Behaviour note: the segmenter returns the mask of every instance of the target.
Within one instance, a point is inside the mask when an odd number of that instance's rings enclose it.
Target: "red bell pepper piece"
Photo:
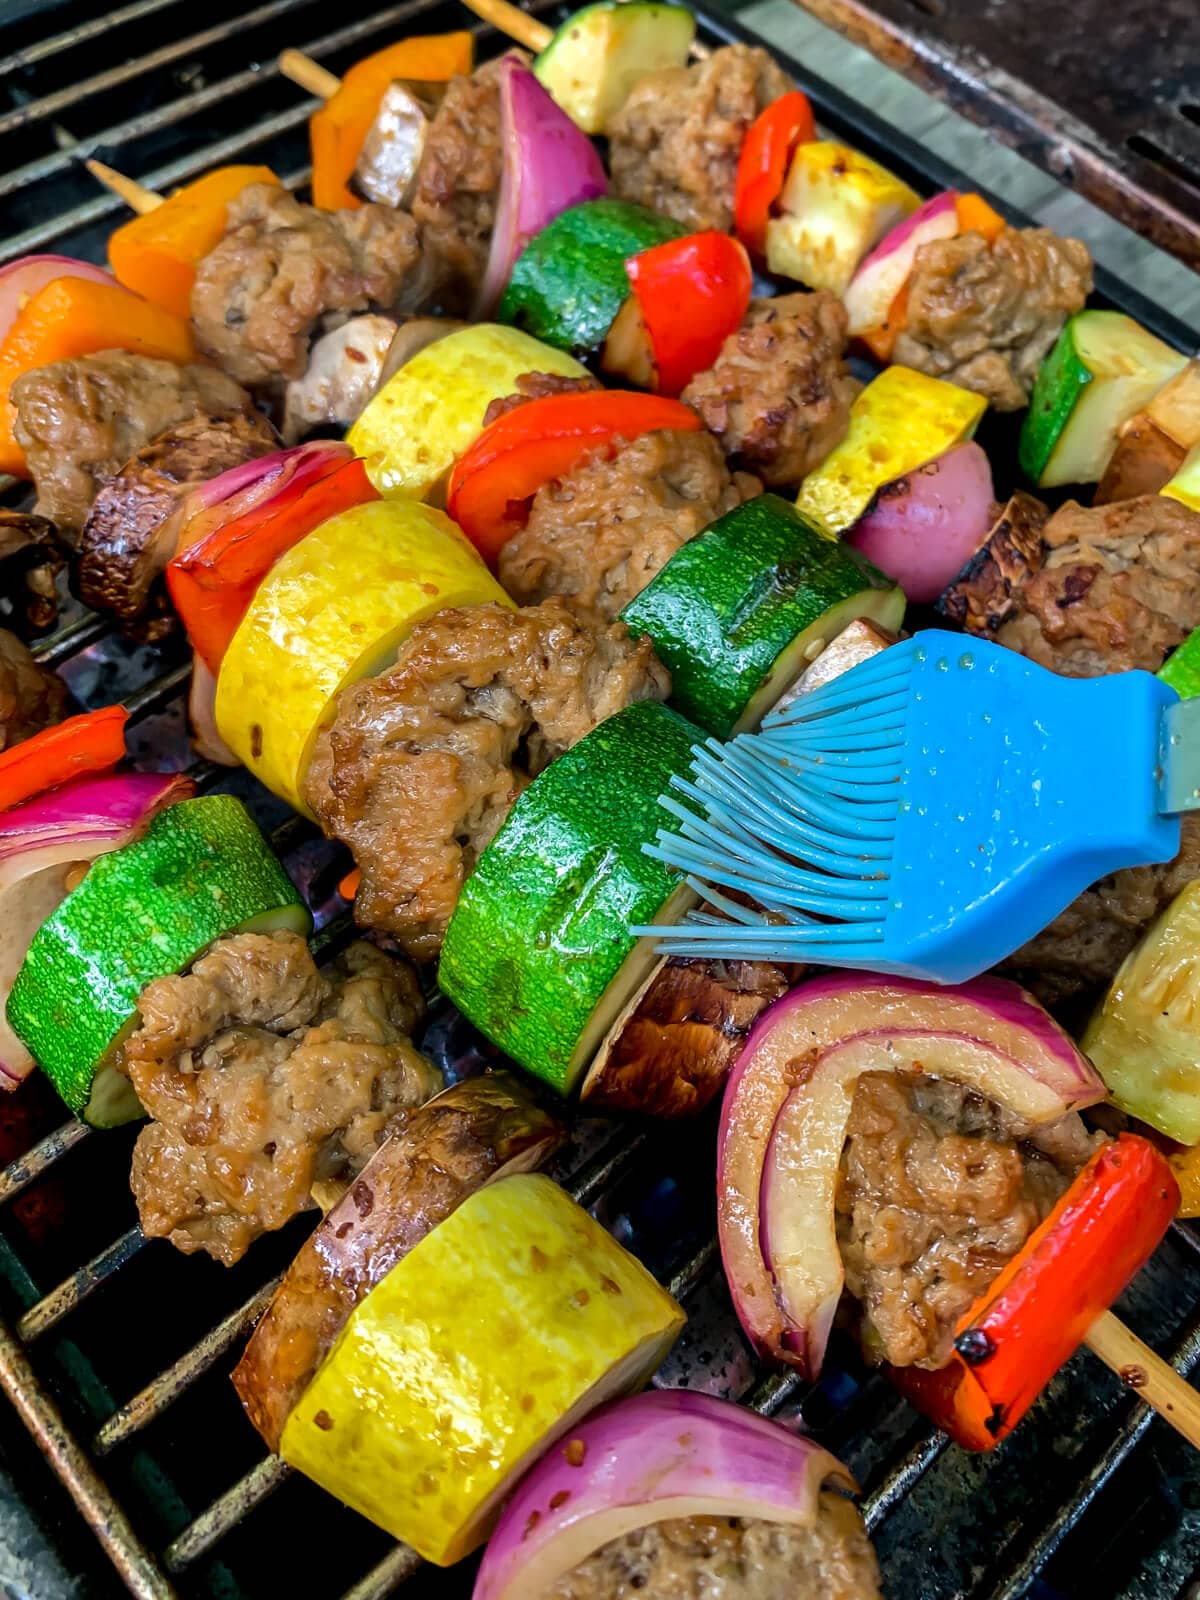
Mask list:
[[[790,91],[767,106],[750,127],[741,149],[736,180],[734,209],[736,234],[753,254],[761,256],[765,253],[766,229],[771,212],[783,189],[792,156],[799,145],[814,140],[817,134],[811,104],[801,91]]]
[[[167,568],[167,586],[193,647],[215,676],[224,654],[263,577],[286,552],[312,530],[343,510],[380,498],[360,459],[324,465],[315,478],[307,473],[298,473],[283,491],[237,518],[210,526],[176,555]]]
[[[740,327],[748,309],[752,288],[752,271],[744,247],[728,235],[710,229],[660,244],[629,258],[625,265],[649,340],[656,377],[656,391],[676,396],[696,374],[714,363],[726,338]]]
[[[0,755],[0,811],[7,810],[51,788],[82,777],[99,775],[113,769],[125,755],[124,730],[128,714],[122,706],[112,706],[72,717],[22,741]]]
[[[699,430],[699,416],[677,400],[637,392],[600,389],[549,396],[530,401],[495,419],[457,461],[448,482],[447,512],[492,566],[506,541],[526,524],[531,500],[541,486],[570,472],[588,453],[616,438],[628,441],[648,432],[663,430]]]
[[[1114,1302],[1157,1247],[1176,1212],[1180,1191],[1166,1159],[1147,1139],[1126,1133],[1104,1145],[1083,1168],[1053,1210],[958,1325],[952,1362],[934,1373],[915,1368],[889,1369],[891,1378],[914,1405],[966,1449],[989,1450],[1010,1433],[1049,1380],[1081,1344],[1095,1320]]]

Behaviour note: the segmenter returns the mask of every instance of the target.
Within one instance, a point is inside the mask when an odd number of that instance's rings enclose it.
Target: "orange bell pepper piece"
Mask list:
[[[226,229],[228,204],[250,183],[279,184],[277,176],[266,166],[239,165],[221,168],[174,192],[159,207],[120,226],[109,239],[108,254],[112,270],[120,284],[185,319],[190,316],[190,299],[197,263],[214,248]]]
[[[1053,1375],[1079,1347],[1098,1316],[1110,1307],[1153,1253],[1175,1215],[1180,1193],[1165,1156],[1145,1138],[1124,1133],[1103,1146],[1082,1169],[1053,1210],[957,1326],[952,1362],[934,1373],[916,1368],[889,1369],[890,1376],[909,1401],[967,1449],[989,1450],[1010,1433]]]
[[[861,341],[881,363],[886,364],[892,360],[897,337],[908,322],[909,285],[907,281],[896,294],[883,324],[861,335]],[[959,232],[978,231],[990,244],[1009,224],[979,194],[960,194],[956,195],[955,206]]]
[[[887,364],[892,360],[895,344],[907,321],[909,298],[909,285],[907,279],[894,298],[883,324],[861,335],[861,340],[881,364]]]
[[[974,231],[980,233],[991,243],[1007,226],[1006,220],[998,213],[977,193],[958,193],[955,206],[960,232]]]
[[[16,411],[9,397],[12,386],[23,373],[61,360],[117,349],[182,363],[194,360],[196,353],[187,321],[117,285],[69,277],[53,280],[32,296],[19,312],[0,348],[0,470],[18,477],[28,477],[27,463],[14,434]]]
[[[0,755],[0,811],[5,811],[51,788],[82,777],[95,776],[111,770],[125,755],[124,730],[128,714],[122,706],[112,706],[70,718],[22,741]]]
[[[356,866],[342,878],[338,885],[338,893],[349,902],[353,902],[356,896],[361,883],[361,870]]]
[[[310,118],[310,137],[313,167],[312,192],[314,205],[326,209],[358,208],[363,202],[347,187],[368,132],[375,119],[384,92],[395,79],[409,79],[443,82],[455,75],[472,71],[474,37],[467,31],[432,36],[406,38],[361,60],[347,71],[338,90]]]

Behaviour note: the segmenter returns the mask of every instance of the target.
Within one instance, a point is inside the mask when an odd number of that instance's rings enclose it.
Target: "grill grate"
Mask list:
[[[303,1223],[261,1244],[232,1272],[142,1241],[127,1190],[129,1134],[94,1135],[72,1121],[58,1127],[53,1093],[32,1081],[0,1118],[0,1384],[130,1593],[144,1600],[188,1596],[251,1600],[291,1591],[318,1600],[379,1600],[395,1591],[446,1598],[466,1594],[470,1575],[436,1573],[268,1457],[242,1418],[226,1374],[304,1231]],[[1166,1511],[1200,1501],[1200,1474],[1146,1409],[1084,1355],[1075,1360],[997,1458],[966,1458],[840,1348],[818,1386],[755,1369],[745,1350],[721,1279],[712,1229],[712,1123],[659,1135],[583,1121],[556,1174],[685,1301],[692,1320],[662,1379],[733,1394],[763,1414],[799,1417],[859,1473],[889,1592],[931,1599],[1016,1600],[1045,1576],[1044,1594],[1115,1594],[1117,1566],[1090,1560],[1085,1542],[1112,1525],[1129,1531],[1122,1593],[1165,1599],[1179,1591],[1200,1551],[1200,1536],[1185,1515],[1161,1538],[1145,1535],[1146,1482]],[[139,0],[103,15],[101,0],[70,0],[53,8],[64,28],[48,37],[36,17],[7,26],[0,44],[0,194],[12,223],[0,260],[50,246],[100,259],[107,232],[124,211],[80,170],[79,157],[95,154],[162,189],[229,159],[266,159],[295,186],[305,181],[307,101],[281,80],[273,62],[280,47],[295,43],[335,71],[404,30],[464,26],[450,0],[404,0],[331,32],[319,0],[274,0],[242,12],[232,0],[212,0],[195,32],[184,0]],[[82,704],[127,703],[136,758],[188,769],[202,788],[223,787],[247,800],[316,910],[319,945],[331,953],[350,931],[333,888],[344,859],[249,779],[190,759],[181,701],[188,670],[177,645],[139,649],[113,635],[105,622],[72,606],[38,656],[61,671]],[[1200,1319],[1191,1308],[1200,1273],[1200,1240],[1180,1224],[1121,1310],[1185,1374],[1200,1360]],[[792,62],[785,64],[811,93],[825,122],[926,188],[952,185],[956,175]],[[1189,330],[1102,276],[1101,288],[1168,339],[1189,344]],[[113,1593],[109,1567],[98,1559],[87,1593]],[[427,1040],[455,1037],[446,1011],[435,1014]],[[738,32],[709,20],[702,31],[715,44]],[[1139,1488],[1130,1496],[1126,1466],[1135,1455]],[[31,1480],[28,1495],[41,1508],[45,1492]],[[486,51],[498,42],[477,26]]]

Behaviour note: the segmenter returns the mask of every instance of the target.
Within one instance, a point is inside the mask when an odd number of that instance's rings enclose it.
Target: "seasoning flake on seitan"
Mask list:
[[[1031,1125],[971,1090],[921,1073],[865,1072],[856,1082],[836,1196],[836,1227],[849,1292],[857,1303],[863,1349],[872,1361],[936,1370],[949,1361],[956,1324],[1045,1218],[1103,1137],[1089,1134],[1076,1112],[1049,1124]]]
[[[828,292],[794,294],[752,301],[742,327],[725,340],[715,365],[693,378],[681,395],[719,441],[727,457],[739,467],[758,474],[769,489],[798,484],[846,436],[852,402],[860,387],[844,361],[847,318],[841,302]]]
[[[809,1600],[882,1600],[878,1565],[857,1508],[836,1490],[821,1491],[814,1525],[803,1527],[739,1517],[694,1516],[657,1522],[615,1537],[545,1589],[542,1600]]]
[[[663,430],[598,448],[562,478],[543,485],[534,498],[527,526],[505,544],[500,557],[500,579],[507,591],[523,605],[558,595],[574,610],[610,620],[647,585],[674,552],[727,511],[762,492],[760,480],[746,473],[729,473],[716,440],[708,432]]]
[[[442,610],[415,628],[393,669],[343,690],[335,721],[317,745],[306,795],[327,833],[349,844],[362,875],[354,909],[361,924],[389,932],[417,959],[435,957],[465,879],[528,783],[554,759],[610,715],[637,700],[667,698],[671,681],[646,638],[633,640],[623,625],[605,625],[578,618],[556,601],[517,610],[493,604]]]
[[[607,127],[612,194],[617,198],[638,203],[683,223],[690,230],[731,230],[737,166],[746,132],[763,109],[794,86],[765,49],[733,43],[688,66],[650,72],[640,79]]]
[[[149,983],[139,999],[139,1024],[121,1049],[120,1062],[152,1120],[138,1135],[131,1176],[143,1232],[149,1237],[168,1237],[183,1252],[204,1251],[228,1266],[237,1262],[257,1236],[279,1228],[310,1205],[313,1183],[354,1178],[398,1119],[441,1089],[440,1075],[408,1037],[424,1009],[415,977],[408,966],[361,942],[350,947],[325,977],[319,972],[303,939],[293,933],[242,934],[221,939],[184,974]]]
[[[371,203],[354,210],[324,211],[297,201],[288,191],[270,184],[250,184],[228,207],[227,232],[199,264],[190,302],[197,346],[240,382],[259,388],[302,377],[307,367],[310,337],[324,319],[373,310],[412,309],[419,292],[421,253],[417,226],[407,213]]]
[[[909,281],[906,323],[895,343],[893,361],[986,396],[999,412],[1027,407],[1038,368],[1055,343],[1068,317],[1083,308],[1092,287],[1092,264],[1088,248],[1078,240],[1062,238],[1045,228],[1021,229],[1005,228],[993,242],[973,230],[919,247]]]

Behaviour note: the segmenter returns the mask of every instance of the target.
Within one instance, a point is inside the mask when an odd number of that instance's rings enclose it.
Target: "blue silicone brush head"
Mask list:
[[[950,983],[964,981],[1002,960],[1050,922],[1084,887],[1121,866],[1169,860],[1179,849],[1179,822],[1160,814],[1160,732],[1176,694],[1147,673],[1131,673],[1085,681],[1061,678],[998,646],[932,630],[892,647],[769,718],[760,732],[696,747],[693,773],[660,802],[676,821],[647,851],[684,873],[709,904],[680,926],[638,929],[670,954],[856,966]]]

